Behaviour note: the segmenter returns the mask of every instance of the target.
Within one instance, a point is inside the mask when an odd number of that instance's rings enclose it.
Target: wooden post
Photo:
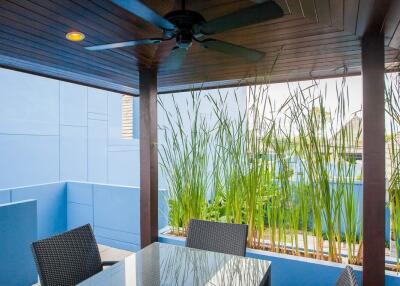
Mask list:
[[[142,248],[158,240],[158,164],[157,141],[157,71],[154,69],[150,69],[142,66],[139,71],[140,110],[140,214],[141,236],[141,248]]]
[[[385,143],[384,139],[385,133],[384,85],[384,36],[378,33],[366,34],[362,39],[362,70],[363,92],[363,245],[363,286],[369,286],[384,285],[385,249]]]

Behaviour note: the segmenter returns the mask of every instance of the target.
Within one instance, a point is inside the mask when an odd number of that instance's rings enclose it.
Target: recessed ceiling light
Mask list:
[[[77,42],[84,40],[85,36],[84,34],[78,31],[71,31],[66,34],[66,38],[70,41]]]

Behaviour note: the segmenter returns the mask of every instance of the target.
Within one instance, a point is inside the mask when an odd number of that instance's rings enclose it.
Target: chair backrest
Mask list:
[[[336,283],[336,286],[358,286],[358,284],[354,274],[353,269],[349,266],[347,265],[344,270],[343,270]]]
[[[211,251],[241,256],[245,256],[248,226],[243,224],[233,224],[214,222],[192,219],[189,224],[189,228],[186,242],[186,246],[188,247]]]
[[[101,259],[97,244],[90,225],[88,224],[58,235],[32,243],[32,250],[40,280],[42,286],[64,286],[75,285],[95,274],[102,270]]]

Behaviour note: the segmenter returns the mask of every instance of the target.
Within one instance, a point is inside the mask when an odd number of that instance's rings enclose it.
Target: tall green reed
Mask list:
[[[248,99],[244,109],[236,94],[201,95],[192,91],[192,101],[184,106],[188,112],[184,115],[174,98],[172,111],[159,102],[168,119],[166,126],[160,127],[166,140],[160,147],[161,165],[167,176],[170,195],[170,225],[178,232],[183,232],[190,218],[200,218],[235,223],[245,223],[249,225],[248,242],[249,247],[266,248],[279,252],[285,252],[324,259],[324,237],[328,246],[328,260],[341,261],[342,225],[350,262],[354,261],[359,221],[357,211],[358,200],[354,193],[355,165],[347,154],[355,151],[350,148],[359,134],[354,135],[351,130],[345,128],[348,117],[348,94],[345,81],[337,86],[337,106],[335,110],[328,110],[326,101],[327,89],[314,81],[311,86],[304,88],[299,85],[294,89],[288,88],[289,98],[280,105],[276,105],[271,99],[268,85],[248,86]],[[210,122],[199,112],[202,99],[209,105],[214,121]],[[236,110],[232,112],[232,104],[228,104],[228,96],[235,99]],[[314,234],[314,245],[309,245],[309,234]],[[190,130],[185,129],[186,120],[191,123]],[[332,180],[336,181],[332,188]]]
[[[397,258],[397,269],[400,270],[400,135],[399,137],[400,127],[400,78],[399,74],[388,76],[386,83],[385,93],[386,101],[386,112],[389,118],[390,129],[390,133],[388,137],[389,145],[389,152],[390,170],[386,170],[389,182],[388,186],[389,202],[389,206],[391,210],[391,224],[393,239],[395,243]]]
[[[292,118],[298,134],[297,140],[296,155],[300,160],[304,174],[298,179],[299,185],[304,185],[305,180],[308,184],[310,195],[309,200],[312,217],[315,240],[314,248],[316,258],[322,258],[324,249],[323,242],[326,235],[328,246],[328,260],[341,261],[342,218],[348,213],[351,217],[346,217],[345,230],[350,229],[350,220],[353,227],[356,223],[357,215],[351,216],[350,209],[354,212],[354,208],[357,208],[358,200],[348,198],[354,195],[354,180],[355,176],[354,163],[347,160],[347,154],[356,151],[351,147],[355,139],[352,129],[346,128],[346,120],[348,120],[348,93],[344,79],[341,84],[336,85],[337,105],[333,110],[326,110],[327,86],[321,87],[317,81],[305,88],[299,86],[293,90],[291,96],[293,103],[290,107],[290,118]],[[347,198],[348,212],[343,212],[343,204]],[[305,222],[302,227],[305,234],[307,231]],[[303,212],[304,221],[308,220]],[[300,200],[302,206],[306,202]],[[305,236],[304,243],[308,243]],[[360,132],[356,137],[360,138]],[[352,242],[351,246],[356,242]]]
[[[191,92],[191,102],[187,101],[185,108],[187,113],[183,114],[173,95],[172,98],[173,111],[169,111],[162,100],[159,100],[159,105],[165,113],[166,125],[158,127],[163,133],[165,143],[161,145],[160,160],[162,169],[167,178],[169,195],[169,210],[170,224],[179,232],[180,226],[184,232],[191,218],[197,218],[201,219],[205,218],[205,213],[207,205],[208,169],[210,132],[208,120],[200,112],[200,105],[201,103],[200,92]],[[189,126],[184,122],[190,122]]]
[[[356,173],[356,161],[355,154],[360,153],[362,127],[361,124],[361,119],[354,115],[350,121],[345,122],[345,118],[349,108],[349,95],[348,91],[345,87],[345,79],[341,84],[341,89],[336,86],[337,92],[337,112],[339,116],[336,117],[337,125],[342,127],[335,135],[332,139],[336,142],[334,145],[334,149],[337,154],[335,162],[334,162],[337,174],[335,179],[338,198],[336,198],[336,205],[338,229],[337,230],[337,236],[339,254],[340,256],[341,230],[341,222],[344,221],[344,234],[347,247],[348,261],[353,264],[358,264],[356,250],[357,238],[357,234],[361,232],[359,216],[359,199],[354,188]]]

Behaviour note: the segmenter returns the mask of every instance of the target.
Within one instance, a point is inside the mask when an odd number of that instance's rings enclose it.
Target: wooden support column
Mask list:
[[[363,286],[370,286],[384,285],[385,241],[385,140],[384,142],[385,130],[384,87],[384,36],[378,33],[372,33],[364,36],[362,40],[362,70],[363,92],[363,276]]]
[[[140,112],[140,214],[141,236],[141,248],[142,248],[158,240],[158,164],[157,141],[157,70],[144,67],[141,67],[139,71]]]

